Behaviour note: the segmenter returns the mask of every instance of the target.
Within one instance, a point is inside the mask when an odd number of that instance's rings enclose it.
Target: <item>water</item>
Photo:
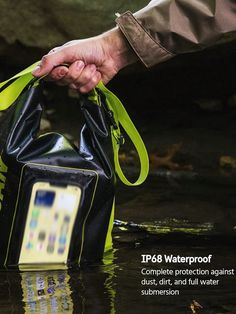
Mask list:
[[[236,313],[236,281],[235,276],[189,276],[183,275],[178,277],[170,276],[148,276],[141,273],[142,268],[158,270],[203,269],[221,270],[226,269],[231,270],[235,268],[236,262],[235,237],[235,198],[234,193],[235,187],[232,183],[224,184],[216,180],[212,183],[206,182],[177,180],[167,181],[158,179],[159,183],[153,178],[142,187],[132,190],[124,190],[120,188],[118,192],[117,217],[137,222],[139,226],[116,227],[114,231],[114,249],[106,258],[104,263],[93,265],[77,270],[70,271],[18,272],[14,271],[6,272],[0,272],[0,313],[87,313],[91,314],[140,313],[180,314],[187,313]],[[210,264],[167,263],[163,259],[165,255],[175,255],[195,257],[213,255]],[[217,285],[180,285],[159,284],[160,279],[170,279],[172,284],[177,279],[183,280],[195,277],[219,280]],[[169,288],[180,291],[178,295],[173,296],[159,295],[141,295],[143,290],[168,290]],[[162,255],[162,261],[158,263],[141,263],[144,254]],[[158,280],[158,286],[144,286],[141,281],[145,278]],[[195,299],[203,308],[198,310],[190,307]],[[163,227],[166,224],[172,227],[168,229]]]
[[[221,246],[214,247],[204,246],[158,246],[145,244],[138,247],[131,245],[127,246],[121,245],[118,250],[114,251],[109,264],[105,265],[89,267],[80,271],[69,272],[65,271],[33,272],[18,273],[14,272],[1,272],[0,277],[0,284],[1,313],[94,313],[98,314],[113,313],[191,313],[190,306],[192,300],[197,300],[204,308],[203,313],[236,313],[236,305],[235,290],[236,284],[235,277],[231,276],[223,278],[219,286],[203,287],[180,287],[180,294],[176,296],[141,296],[141,281],[143,277],[140,272],[143,266],[140,262],[142,253],[154,254],[159,253],[201,256],[213,254],[214,260],[210,267],[215,268],[234,268],[236,256],[231,247]]]

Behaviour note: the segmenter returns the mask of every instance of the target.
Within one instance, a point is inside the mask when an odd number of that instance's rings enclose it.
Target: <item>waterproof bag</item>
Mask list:
[[[38,136],[42,111],[41,100],[41,91],[39,81],[32,77],[31,72],[35,65],[28,68],[9,80],[0,84],[0,111],[9,108],[0,124],[0,262],[0,266],[9,268],[13,267],[28,268],[32,265],[39,267],[53,265],[58,268],[71,266],[101,260],[106,252],[112,248],[112,240],[111,233],[113,225],[116,175],[120,178],[123,183],[129,185],[138,185],[144,181],[148,173],[148,156],[143,141],[118,98],[100,83],[92,92],[80,98],[79,102],[85,123],[80,133],[80,139],[78,147],[68,141],[63,135],[56,133],[48,133]],[[120,125],[130,138],[137,150],[140,160],[140,174],[136,182],[132,183],[128,181],[121,169],[118,156],[119,148],[123,141],[120,130]]]

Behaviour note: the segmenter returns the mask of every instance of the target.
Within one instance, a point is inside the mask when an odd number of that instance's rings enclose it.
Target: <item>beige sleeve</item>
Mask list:
[[[236,40],[236,0],[157,0],[153,0],[145,7],[134,14],[128,11],[121,15],[116,19],[116,23],[141,61],[148,67],[165,61],[179,54],[197,51],[222,42]]]

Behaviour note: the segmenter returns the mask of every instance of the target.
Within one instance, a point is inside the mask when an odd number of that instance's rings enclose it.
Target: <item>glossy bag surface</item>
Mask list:
[[[63,135],[51,132],[39,136],[39,130],[42,111],[41,96],[41,90],[39,83],[35,85],[28,81],[11,106],[0,123],[0,204],[1,208],[0,215],[0,266],[9,268],[23,266],[27,264],[64,264],[70,266],[101,260],[105,251],[111,249],[112,245],[111,235],[114,211],[115,184],[117,171],[121,180],[128,182],[121,171],[118,159],[118,152],[120,144],[120,136],[119,119],[126,124],[127,117],[125,112],[114,107],[114,96],[108,101],[110,94],[105,87],[97,88],[90,94],[80,98],[78,106],[81,110],[85,123],[80,132],[80,139],[78,147],[66,139]],[[69,190],[74,192],[65,200],[65,195]],[[145,175],[141,174],[137,184],[142,182]],[[54,208],[52,204],[56,200],[59,205]],[[140,139],[136,148],[140,151]],[[74,198],[73,193],[78,193]]]
[[[0,145],[2,170],[6,170],[1,173],[4,185],[1,191],[3,196],[1,200],[0,225],[1,246],[0,264],[10,267],[18,265],[23,236],[32,188],[36,182],[48,182],[53,185],[61,186],[70,184],[81,187],[81,197],[72,232],[67,264],[69,264],[100,260],[103,255],[114,196],[114,171],[113,152],[110,129],[111,125],[106,104],[101,100],[99,106],[85,97],[80,101],[81,111],[85,119],[85,123],[80,134],[80,143],[79,148],[69,142],[64,136],[57,133],[47,133],[38,137],[42,107],[40,101],[41,97],[40,87],[31,87],[24,91],[5,115],[0,128]]]

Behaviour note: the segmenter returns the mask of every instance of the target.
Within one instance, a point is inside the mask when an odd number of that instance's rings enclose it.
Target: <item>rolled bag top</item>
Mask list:
[[[116,127],[112,126],[111,128],[112,136],[112,142],[114,153],[114,162],[116,174],[123,183],[128,186],[137,186],[143,183],[147,178],[149,170],[149,160],[147,151],[142,139],[120,100],[108,89],[104,85],[101,80],[96,87],[88,95],[89,99],[93,101],[95,104],[99,105],[99,98],[98,89],[102,92],[105,97],[108,108],[112,111]],[[38,84],[42,78],[37,79],[31,73],[35,67],[39,64],[39,60],[33,64],[17,74],[10,78],[0,84],[0,111],[6,110],[14,103],[25,88],[30,84]],[[121,138],[120,125],[121,125],[133,144],[138,154],[140,163],[140,168],[139,175],[136,181],[132,182],[129,181],[124,174],[119,161],[119,150],[121,142],[120,139]]]

